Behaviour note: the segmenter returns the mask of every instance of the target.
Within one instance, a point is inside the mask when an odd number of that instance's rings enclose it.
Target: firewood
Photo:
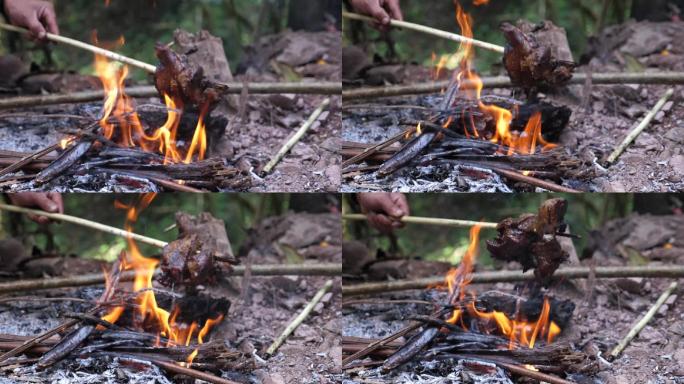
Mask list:
[[[431,326],[423,330],[410,339],[392,355],[385,360],[382,366],[383,370],[388,371],[396,368],[411,360],[436,338],[440,331],[438,327]]]
[[[433,132],[424,132],[410,141],[399,151],[388,160],[383,163],[383,164],[377,172],[379,176],[386,176],[400,169],[410,162],[426,150],[429,145],[434,141],[437,136],[437,134]]]
[[[77,162],[90,150],[93,145],[93,141],[86,139],[78,142],[69,148],[45,169],[38,174],[34,181],[38,186],[46,183],[59,176],[73,166]]]
[[[59,343],[54,346],[46,353],[41,357],[37,364],[39,368],[43,369],[55,364],[63,359],[81,345],[90,335],[96,327],[92,325],[84,325],[63,338]]]
[[[24,157],[0,171],[0,177],[17,171],[25,168],[35,161],[42,158],[52,152],[60,148],[60,142],[52,145],[38,151],[28,156]]]
[[[588,267],[568,267],[558,269],[554,274],[555,279],[586,279],[592,274],[599,278],[643,277],[648,278],[684,278],[684,266],[667,265],[665,266],[630,266],[608,267],[597,267],[593,269]],[[345,284],[342,289],[344,296],[361,295],[376,293],[406,290],[421,289],[443,283],[444,277],[434,277],[434,278],[359,284]],[[517,271],[491,271],[489,272],[476,272],[472,274],[472,284],[481,283],[516,282],[534,280],[534,275],[532,271],[525,272]]]

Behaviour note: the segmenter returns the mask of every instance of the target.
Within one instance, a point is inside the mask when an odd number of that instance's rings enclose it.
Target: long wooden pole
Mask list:
[[[591,74],[579,73],[574,74],[568,84],[583,84],[589,81],[593,84],[598,85],[621,84],[662,84],[673,85],[684,84],[684,72],[655,72],[653,73],[595,73]],[[344,90],[342,94],[345,101],[364,99],[399,96],[438,93],[448,88],[450,81],[438,81],[438,82],[379,87],[369,87]],[[513,87],[510,78],[503,76],[481,77],[483,88],[504,88]],[[476,84],[467,81],[461,86],[468,89]]]
[[[497,227],[497,223],[493,222],[483,222],[467,220],[446,219],[440,218],[419,217],[411,216],[405,216],[400,219],[401,222],[409,224],[418,224],[433,225],[455,227],[470,227],[475,225],[479,225],[483,228],[490,228],[494,229]],[[366,215],[360,214],[345,214],[341,217],[345,220],[356,221],[363,221],[367,220]]]
[[[684,278],[684,266],[673,265],[671,266],[630,266],[608,267],[596,267],[593,272],[597,278],[620,278],[627,277]],[[362,284],[344,285],[342,290],[344,297],[355,295],[418,289],[424,289],[429,286],[433,286],[444,282],[444,276],[411,280],[403,280]],[[534,279],[533,270],[526,273],[519,271],[494,271],[472,273],[472,283],[487,283],[528,281]],[[592,269],[587,267],[570,267],[558,269],[553,277],[569,279],[588,278],[592,273]]]
[[[466,37],[458,34],[437,29],[414,23],[396,20],[390,20],[390,26],[401,28],[418,32],[461,43],[467,43],[480,48],[503,54],[505,49],[504,47],[494,44]],[[362,21],[372,23],[377,22],[373,18],[350,12],[343,12],[343,17],[352,20]]]
[[[98,55],[104,56],[112,60],[118,61],[146,71],[153,74],[157,71],[155,66],[105,49],[70,38],[50,33],[46,33],[46,38],[50,41],[67,45],[88,51]],[[27,29],[0,22],[0,28],[9,31],[29,35],[30,33]]]
[[[31,279],[6,282],[0,283],[0,294],[23,292],[50,289],[105,284],[105,274],[98,273],[81,275],[55,278]],[[274,264],[252,265],[250,269],[251,276],[283,276],[287,275],[296,276],[339,276],[342,272],[342,267],[341,263],[310,263],[306,264]],[[231,271],[226,271],[227,276],[242,276],[246,273],[247,267],[240,265],[232,267]],[[134,271],[126,271],[121,273],[120,281],[132,281],[135,276]],[[161,272],[155,271],[155,276]]]

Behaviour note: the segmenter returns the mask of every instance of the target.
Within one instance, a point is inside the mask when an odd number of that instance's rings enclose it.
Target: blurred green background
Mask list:
[[[257,222],[265,217],[283,214],[289,209],[290,195],[286,194],[170,194],[158,194],[150,206],[141,213],[133,232],[164,241],[173,241],[177,236],[177,229],[165,230],[175,223],[174,213],[181,211],[195,214],[205,211],[209,212],[214,216],[225,221],[228,236],[236,253],[245,240],[249,229]],[[29,236],[34,244],[44,250],[53,247],[62,254],[72,254],[77,256],[111,261],[115,259],[121,250],[125,249],[125,239],[98,231],[68,223],[54,223],[45,227],[40,227],[23,215],[14,214],[15,220],[7,220],[8,213],[3,213],[5,229],[15,235]],[[124,229],[126,211],[115,207],[115,201],[127,204],[136,203],[138,194],[64,194],[63,198],[67,214]],[[161,252],[153,247],[139,244],[141,249],[145,255],[153,255]],[[53,239],[54,244],[48,244],[49,239]]]
[[[566,29],[575,60],[579,61],[580,57],[585,51],[589,37],[594,36],[605,26],[622,23],[631,18],[659,20],[667,19],[668,3],[683,4],[683,0],[490,0],[487,6],[474,6],[472,0],[459,0],[460,4],[474,19],[473,32],[476,39],[502,45],[506,42],[499,30],[499,24],[505,21],[512,22],[522,19],[537,22],[547,19]],[[452,54],[458,50],[458,44],[441,39],[411,31],[392,30],[391,36],[397,56],[388,60],[408,61],[430,66],[433,51],[438,56]],[[458,33],[462,32],[456,20],[456,8],[452,0],[428,1],[405,0],[401,2],[405,20],[443,30]],[[499,54],[475,48],[475,68],[482,73],[488,74],[494,64],[499,64],[501,60]],[[364,27],[367,34],[366,43],[370,43],[370,51],[379,53],[382,57],[387,57],[389,52],[386,42],[376,30]],[[352,38],[350,33],[345,33],[346,43],[350,43]],[[350,32],[350,23],[346,22],[344,26],[345,32]]]
[[[536,213],[540,205],[544,200],[555,197],[562,197],[568,200],[568,208],[565,219],[572,233],[579,235],[583,238],[573,241],[579,255],[586,245],[589,231],[600,227],[609,220],[626,216],[636,211],[660,214],[671,214],[673,206],[681,202],[681,196],[664,194],[567,194],[533,193],[530,194],[407,194],[412,216],[498,222],[507,217],[516,217],[523,213]],[[432,225],[408,224],[403,228],[395,232],[401,256],[458,263],[468,244],[469,238],[469,228],[452,228]],[[365,222],[350,222],[345,223],[345,239],[371,240],[371,244],[385,250],[390,248],[389,238],[368,227]],[[485,240],[495,237],[496,233],[494,229],[482,229],[480,236],[480,250],[478,262],[483,265],[491,265],[492,261],[486,249]]]

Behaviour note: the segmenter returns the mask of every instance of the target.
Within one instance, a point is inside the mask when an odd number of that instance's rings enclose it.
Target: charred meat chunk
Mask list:
[[[217,102],[225,93],[227,89],[224,85],[214,83],[205,77],[203,69],[190,63],[186,56],[177,53],[164,45],[158,44],[155,48],[157,57],[160,63],[155,74],[155,85],[160,95],[167,95],[177,103],[182,103],[179,107],[199,110],[204,109],[208,112],[214,108]]]
[[[537,214],[523,214],[518,219],[510,218],[502,220],[497,226],[498,234],[496,238],[487,241],[487,248],[494,258],[505,261],[518,261],[522,266],[524,271],[532,268],[538,282],[548,283],[551,277],[560,264],[568,258],[568,254],[561,247],[556,237],[556,233],[565,230],[564,216],[567,209],[567,200],[556,198],[545,201],[541,206]]]
[[[519,22],[517,26],[505,22],[500,27],[507,42],[504,54],[503,63],[513,84],[528,90],[533,89],[545,89],[558,87],[567,83],[572,77],[576,65],[573,60],[565,31],[548,21],[536,25],[525,22]]]
[[[176,221],[180,237],[163,248],[163,258],[161,263],[162,275],[160,281],[167,285],[182,284],[180,285],[195,286],[201,284],[210,284],[215,282],[219,270],[217,262],[222,262],[229,266],[238,262],[233,254],[223,221],[217,219],[208,213],[202,213],[196,217],[185,213],[177,213]]]

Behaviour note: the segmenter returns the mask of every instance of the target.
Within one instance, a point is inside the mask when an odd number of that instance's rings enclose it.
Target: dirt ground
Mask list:
[[[241,383],[270,384],[293,383],[334,383],[341,372],[340,317],[341,281],[335,277],[333,287],[322,299],[311,314],[284,343],[273,357],[265,358],[265,350],[324,284],[328,277],[293,276],[259,277],[227,278],[216,286],[206,288],[205,293],[215,297],[228,298],[232,304],[225,320],[212,331],[212,340],[222,339],[231,347],[253,356],[256,367],[250,372],[224,372],[223,376]],[[251,233],[251,239],[240,252],[243,263],[257,264],[295,262],[312,263],[341,262],[340,220],[337,214],[290,214],[279,217],[267,218]],[[100,358],[69,358],[53,367],[42,371],[31,368],[4,367],[0,383],[14,384],[30,382],[109,383],[128,382],[140,383],[176,381],[155,367],[125,364],[114,359],[107,361]],[[89,304],[64,302],[52,303],[19,301],[0,304],[0,334],[33,335],[59,324],[65,312],[84,312],[89,308]],[[9,296],[98,298],[103,287],[86,287],[75,289],[63,289],[26,293]],[[100,263],[67,258],[67,270],[79,274],[101,272]]]
[[[684,89],[680,86],[656,85],[597,85],[586,84],[573,86],[554,94],[542,94],[539,99],[571,108],[573,113],[559,140],[564,149],[585,164],[582,170],[594,175],[584,180],[563,180],[564,185],[586,191],[601,192],[670,192],[684,189],[684,157],[681,149],[684,121],[684,109],[681,102],[684,98]],[[681,70],[684,54],[684,44],[680,38],[684,33],[682,23],[632,22],[608,28],[593,42],[590,54],[576,72],[648,72]],[[531,187],[508,182],[504,184],[492,176],[490,182],[479,185],[456,170],[442,170],[427,166],[402,171],[385,178],[378,178],[373,174],[355,175],[345,178],[343,190],[350,192],[358,191],[389,190],[408,192],[429,192],[444,191],[457,192],[532,191]],[[371,143],[381,142],[406,128],[398,125],[401,120],[414,115],[403,110],[362,109],[348,109],[344,111],[343,140]],[[627,134],[672,86],[674,95],[650,125],[625,152],[613,166],[607,167],[604,161],[617,145]],[[376,69],[374,73],[382,73],[386,82],[417,83],[433,81],[429,70],[412,66],[393,66],[384,70]],[[436,106],[440,99],[439,95],[380,99],[355,102],[359,104]],[[524,98],[511,89],[484,90],[483,94],[518,98]],[[373,77],[365,81],[376,81]]]
[[[323,101],[326,96],[281,94],[265,95],[243,95],[232,97],[233,109],[225,115],[229,122],[224,135],[218,142],[208,144],[213,150],[208,155],[236,162],[242,160],[249,164],[251,183],[250,192],[295,192],[338,191],[340,183],[340,158],[341,100],[340,96],[332,96],[331,105],[320,117],[307,134],[274,169],[269,175],[262,177],[261,170],[291,136]],[[232,81],[267,82],[290,81],[313,82],[340,82],[341,64],[341,37],[339,32],[284,32],[278,35],[266,36],[247,49],[248,54],[243,63],[233,64],[233,69],[240,67],[240,73]],[[81,122],[67,119],[41,118],[45,114],[65,114],[89,117],[96,121],[101,113],[102,103],[88,103],[77,105],[63,105],[0,111],[0,150],[23,152],[34,152],[53,144],[65,137],[65,130],[74,129],[74,125]],[[58,74],[23,74],[24,80],[11,86],[0,86],[0,97],[27,95],[35,92],[54,93],[101,89],[101,83],[93,77],[62,73]],[[4,191],[17,191],[29,189],[46,189],[63,191],[138,192],[153,189],[153,185],[132,188],[112,182],[102,189],[84,182],[74,188],[73,176],[66,177],[41,188],[26,184],[1,185]],[[136,100],[137,105],[151,104],[161,105],[157,98]]]
[[[608,279],[559,281],[551,285],[550,294],[556,298],[572,300],[576,306],[572,320],[554,342],[569,342],[575,348],[584,352],[598,364],[599,372],[589,376],[568,372],[568,379],[579,383],[606,384],[637,383],[661,383],[674,384],[684,381],[684,304],[681,285],[658,311],[653,319],[628,346],[616,360],[609,362],[605,357],[652,305],[673,280],[649,278]],[[650,265],[681,265],[684,261],[684,245],[681,240],[683,219],[681,215],[656,217],[635,215],[624,219],[615,220],[592,234],[598,245],[589,248],[588,255],[594,256],[582,261],[581,265],[612,266],[629,265],[637,262]],[[433,310],[429,306],[414,304],[359,304],[343,306],[344,325],[343,335],[378,339],[393,333],[409,323],[405,318],[419,314],[428,314]],[[438,367],[460,377],[462,366],[456,365],[441,367],[427,363],[423,365],[409,364],[386,375],[373,368],[348,370],[345,374],[345,383],[387,383],[391,382],[412,383],[450,383],[445,372],[438,373]],[[372,295],[372,300],[435,300],[444,294],[427,289],[423,291],[410,291]],[[493,290],[509,293],[521,293],[524,286],[510,283],[478,284],[470,287],[480,293]],[[518,269],[519,265],[503,265],[501,269]],[[527,382],[513,376],[512,382]],[[443,265],[435,265],[434,270],[443,270]],[[411,277],[422,277],[421,271]],[[490,382],[511,382],[507,381],[485,381]]]

